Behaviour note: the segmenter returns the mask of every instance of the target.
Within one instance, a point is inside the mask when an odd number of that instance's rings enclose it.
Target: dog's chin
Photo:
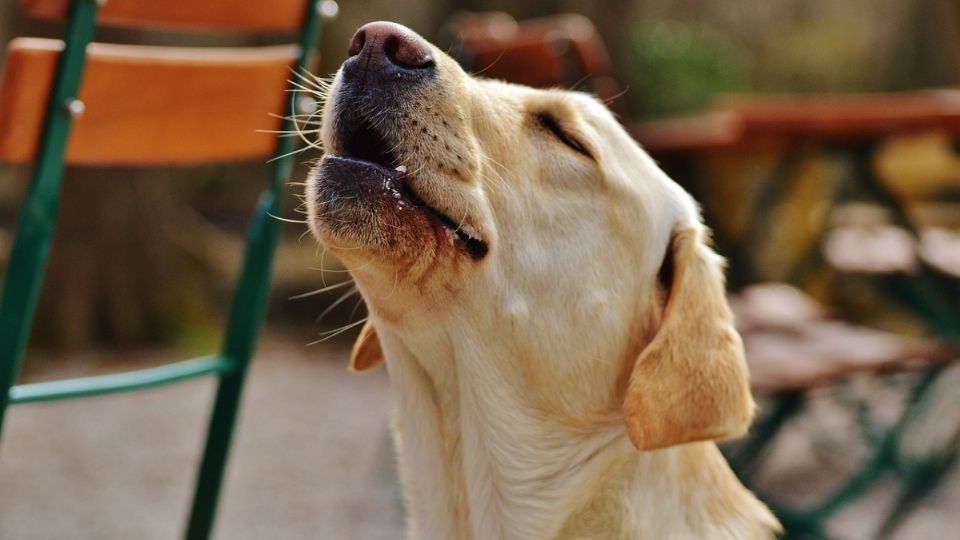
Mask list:
[[[363,258],[365,263],[390,267],[398,264],[408,267],[422,261],[436,262],[451,258],[482,259],[487,253],[487,244],[472,236],[446,216],[430,206],[410,188],[406,172],[400,167],[394,168],[374,161],[327,154],[311,172],[307,183],[312,187],[310,214],[311,226],[315,234],[329,249],[342,258],[351,259]]]

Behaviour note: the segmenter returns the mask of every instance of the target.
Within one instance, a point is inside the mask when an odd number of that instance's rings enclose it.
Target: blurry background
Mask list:
[[[614,107],[631,127],[711,111],[718,104],[756,94],[856,94],[953,87],[960,83],[960,2],[945,0],[770,0],[760,3],[716,0],[496,1],[342,1],[336,21],[324,28],[317,73],[331,74],[343,60],[350,35],[365,22],[384,19],[403,23],[470,62],[454,13],[500,11],[520,20],[570,12],[591,19],[610,57],[609,76],[619,87]],[[870,158],[879,179],[927,232],[920,246],[902,234],[884,206],[849,198],[833,205],[857,165],[849,155],[819,144],[774,144],[721,152],[691,150],[654,156],[702,202],[721,251],[731,259],[731,284],[736,290],[765,281],[790,282],[818,302],[824,316],[890,332],[846,347],[874,350],[879,364],[950,336],[931,327],[928,316],[889,296],[889,273],[910,277],[918,265],[936,263],[938,277],[960,276],[960,167],[953,132],[932,128],[885,138]],[[266,163],[155,170],[75,168],[67,171],[58,231],[22,379],[33,381],[129,369],[209,352],[217,344],[248,215],[269,171]],[[320,334],[363,317],[359,296],[349,296],[317,320],[347,289],[296,299],[290,298],[346,279],[338,262],[320,252],[303,224],[289,224],[275,269],[275,288],[264,340],[252,371],[219,521],[219,538],[397,538],[401,514],[386,437],[389,394],[384,372],[355,377],[344,372],[352,332],[313,346]],[[211,388],[201,382],[151,392],[11,410],[0,456],[0,537],[19,539],[78,538],[171,538],[181,529]],[[877,378],[867,369],[834,385],[811,384],[810,405],[784,434],[757,480],[764,496],[800,505],[815,500],[863,456],[863,445],[851,437],[845,398],[865,396],[882,418],[898,418],[913,374]],[[896,533],[895,538],[938,538],[959,525],[960,485],[954,473]],[[0,270],[4,265],[11,228],[29,178],[30,168],[0,164]],[[893,495],[882,491],[839,517],[831,530],[844,538],[870,538]],[[23,17],[18,1],[0,1],[0,43],[19,35],[57,37],[63,27]],[[211,39],[190,34],[104,29],[99,40],[182,45],[239,44],[239,37]],[[915,436],[921,447],[939,430],[957,428],[957,402],[936,394],[937,425]],[[772,346],[829,356],[843,350],[849,335],[810,333],[823,348],[810,352],[794,341]],[[297,196],[313,153],[306,151],[291,181],[286,219],[303,220]],[[794,313],[790,298],[753,295],[761,307]],[[770,181],[790,186],[768,200],[761,197]],[[590,89],[590,78],[554,83]],[[948,371],[937,383],[947,389],[957,377]],[[759,207],[763,227],[751,225]],[[269,37],[242,44],[268,44]]]

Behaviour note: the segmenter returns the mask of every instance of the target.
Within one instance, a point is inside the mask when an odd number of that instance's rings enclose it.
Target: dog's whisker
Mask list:
[[[348,273],[351,271],[347,269],[333,269],[324,267],[308,267],[309,270],[321,271],[322,272],[340,274],[344,273]]]
[[[267,215],[272,218],[282,222],[288,223],[299,224],[306,224],[309,222],[305,220],[295,220],[278,216],[268,212]]]
[[[317,129],[305,130],[256,130],[260,133],[274,134],[281,138],[294,137],[300,136],[303,134],[313,134],[320,133],[322,129],[318,128]],[[310,144],[316,144],[315,142]]]
[[[322,149],[320,144],[315,140],[307,136],[310,133],[316,133],[319,129],[317,131],[307,130],[304,129],[299,121],[295,120],[294,119],[293,126],[296,133],[307,146],[309,148]],[[304,123],[304,125],[310,125],[311,120],[316,116],[321,114],[319,108],[311,114]],[[291,101],[295,101],[296,97],[295,93],[291,98]]]
[[[312,74],[309,70],[302,66],[301,65],[299,70],[296,70],[291,67],[287,69],[299,80],[318,89],[323,90],[329,88],[331,79],[323,78]]]
[[[288,83],[298,89],[308,92],[320,101],[324,101],[327,99],[329,91],[329,86],[318,85],[310,80],[302,77],[298,77],[298,80],[288,80]]]
[[[384,300],[388,300],[394,293],[397,289],[397,288],[399,281],[399,271],[394,270],[394,281],[393,286],[390,291],[384,298]]]
[[[312,148],[309,146],[305,146],[279,156],[276,156],[266,161],[266,163],[271,163],[278,160],[301,153]]]
[[[325,266],[323,263],[327,248],[324,244],[318,243],[317,247],[316,254],[320,260],[321,268]],[[322,285],[327,286],[326,281],[325,274],[323,270],[321,270],[321,281]]]
[[[311,291],[304,293],[302,293],[288,297],[288,300],[295,300],[309,297],[324,293],[339,288],[349,285],[354,282],[347,280],[340,283],[324,287]]]
[[[365,318],[348,324],[337,329],[319,334],[323,336],[322,338],[309,343],[306,346],[310,347],[326,341],[362,324],[366,322],[369,318]]]
[[[322,122],[319,120],[310,120],[318,115],[315,113],[303,114],[297,114],[288,116],[280,115],[273,113],[267,113],[269,117],[282,120],[294,122],[298,122],[305,125],[310,124],[320,125]]]
[[[354,286],[336,300],[330,304],[327,308],[323,310],[317,318],[315,322],[319,322],[328,314],[347,299],[353,295],[359,292],[359,289]]]
[[[348,316],[348,320],[349,320],[353,319],[356,314],[357,311],[362,304],[364,304],[364,300],[362,296],[362,294],[358,299],[353,308],[351,311],[350,315]]]
[[[503,56],[507,51],[507,49],[503,49],[497,57],[491,62],[486,66],[478,71],[470,73],[474,76],[477,76],[482,74],[493,67],[501,60]]]

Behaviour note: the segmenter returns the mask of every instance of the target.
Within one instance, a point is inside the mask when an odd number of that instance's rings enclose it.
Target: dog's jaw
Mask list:
[[[422,48],[420,52],[431,58],[425,69],[410,69],[389,65],[371,71],[363,62],[366,52],[354,55],[337,73],[324,106],[321,137],[326,156],[310,172],[306,202],[312,230],[347,266],[368,268],[368,281],[378,279],[392,287],[399,281],[422,290],[443,291],[457,288],[456,277],[471,266],[478,268],[493,247],[495,236],[476,176],[480,161],[472,147],[465,104],[449,98],[449,90],[469,80],[454,61],[404,28],[404,39]]]

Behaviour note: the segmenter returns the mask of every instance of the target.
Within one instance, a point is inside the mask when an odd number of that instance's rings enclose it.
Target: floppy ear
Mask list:
[[[699,228],[675,232],[667,252],[663,269],[669,290],[663,321],[655,337],[640,355],[632,370],[623,407],[628,436],[639,450],[653,450],[695,441],[725,439],[742,435],[749,427],[754,411],[741,339],[734,327],[732,314],[726,301],[720,258],[705,243],[706,231]]]
[[[375,328],[372,323],[368,320],[363,326],[351,352],[349,370],[356,372],[363,372],[374,368],[383,363],[384,359],[382,351]]]

